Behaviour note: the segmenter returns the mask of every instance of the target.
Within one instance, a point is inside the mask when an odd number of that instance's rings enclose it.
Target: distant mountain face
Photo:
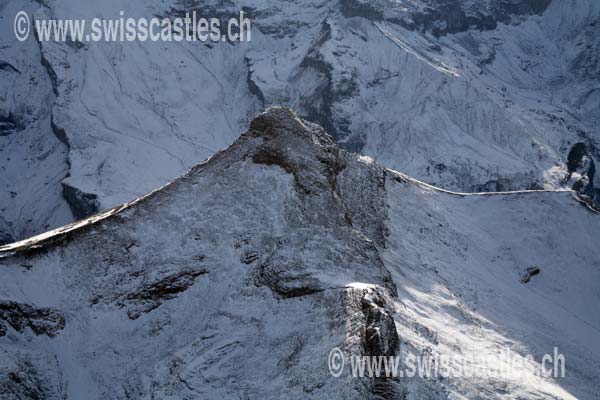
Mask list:
[[[263,398],[405,399],[508,398],[598,399],[600,350],[597,338],[600,316],[591,304],[598,304],[600,214],[590,210],[573,191],[462,195],[443,191],[384,168],[367,158],[339,149],[323,129],[282,108],[272,108],[257,117],[234,144],[165,187],[137,201],[41,237],[0,249],[0,398],[5,399],[176,399]],[[388,379],[351,378],[350,362],[337,378],[328,369],[328,355],[335,346],[348,356],[442,355],[453,362],[463,362],[477,374]],[[543,356],[556,348],[566,357],[566,377],[554,379],[538,376],[530,369],[491,372],[477,362],[487,357],[522,357],[531,353],[537,371]]]
[[[418,1],[404,0],[378,0],[374,1],[356,0],[341,0],[341,12],[347,17],[357,16],[380,21],[384,20],[401,25],[411,30],[427,31],[438,37],[443,35],[464,32],[470,30],[489,30],[496,29],[499,23],[514,23],[524,16],[540,15],[550,6],[551,0],[517,0],[513,1],[493,0],[422,0]]]
[[[21,8],[40,17],[69,18],[116,17],[122,9],[127,16],[179,15],[193,9],[204,15],[233,16],[243,9],[254,23],[251,43],[37,43],[32,39],[22,44],[13,39],[12,24],[2,24],[4,45],[0,50],[0,170],[0,241],[10,242],[130,200],[173,179],[195,163],[230,144],[252,117],[268,105],[289,105],[304,117],[325,127],[343,148],[370,156],[385,165],[444,188],[463,191],[503,191],[516,189],[573,187],[591,197],[597,197],[598,126],[600,115],[598,20],[600,5],[596,0],[560,1],[539,0],[509,1],[426,0],[420,1],[303,0],[299,1],[102,1],[25,2],[13,0],[0,5],[3,17],[10,21]]]

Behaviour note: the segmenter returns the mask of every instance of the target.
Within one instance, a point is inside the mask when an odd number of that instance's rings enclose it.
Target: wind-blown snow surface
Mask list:
[[[5,24],[0,60],[16,66],[21,73],[2,67],[2,115],[12,112],[22,127],[9,136],[0,136],[0,166],[7,175],[2,200],[0,228],[8,242],[71,220],[65,205],[66,199],[76,219],[133,199],[177,177],[195,163],[232,143],[236,135],[264,105],[290,105],[311,121],[321,123],[343,147],[368,155],[385,165],[447,189],[466,191],[503,191],[516,189],[578,187],[583,192],[595,196],[593,160],[598,160],[599,87],[598,34],[600,3],[595,0],[519,0],[513,1],[431,0],[339,0],[263,1],[175,0],[37,1],[9,0],[0,5]],[[33,37],[24,44],[16,42],[11,31],[14,14],[23,7],[37,18],[118,18],[121,10],[128,17],[174,16],[196,9],[199,15],[229,17],[244,9],[253,22],[251,43],[50,43],[35,44]],[[33,121],[24,121],[28,103],[44,111]],[[583,150],[569,168],[568,156],[579,142]],[[29,86],[29,70],[43,83],[36,92]],[[5,93],[34,93],[24,103]],[[50,133],[48,118],[53,121],[52,127],[61,144]],[[47,176],[31,175],[30,171],[48,171]],[[49,79],[55,92],[48,92]]]
[[[54,233],[0,248],[0,394],[3,399],[31,398],[106,399],[278,398],[535,399],[595,399],[600,391],[596,374],[600,367],[600,317],[594,306],[600,303],[600,254],[597,250],[600,217],[570,191],[467,195],[444,192],[382,167],[364,157],[339,150],[320,127],[301,120],[287,109],[273,108],[260,115],[231,147],[198,165],[178,180],[132,203]],[[425,379],[351,379],[348,368],[340,378],[332,377],[327,367],[328,353],[336,345],[349,354],[392,355],[404,350],[437,352],[466,359],[473,354],[533,354],[537,362],[556,346],[566,357],[566,376],[552,381],[521,370],[497,378]],[[537,266],[541,272],[523,284],[523,272]]]

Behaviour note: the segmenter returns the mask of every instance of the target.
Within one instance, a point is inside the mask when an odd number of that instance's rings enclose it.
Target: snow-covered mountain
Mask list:
[[[479,191],[574,187],[592,197],[597,195],[594,159],[598,161],[598,125],[600,118],[599,28],[600,4],[597,0],[375,0],[303,0],[292,2],[281,0],[105,0],[8,0],[1,3],[0,84],[0,240],[10,242],[133,199],[175,178],[195,163],[230,144],[253,116],[267,105],[290,105],[306,118],[324,126],[342,147],[370,156],[382,164],[450,190]],[[33,38],[22,44],[12,34],[12,19],[21,8],[38,18],[118,18],[120,10],[132,17],[178,15],[194,10],[205,16],[236,15],[242,8],[253,22],[251,43],[36,43]]]
[[[439,189],[380,166],[367,157],[340,150],[322,128],[302,120],[285,108],[272,108],[252,121],[249,128],[235,143],[166,186],[138,200],[36,238],[0,248],[0,398],[5,399],[215,399],[219,398],[474,399],[599,399],[600,388],[596,373],[600,367],[600,316],[593,305],[599,304],[600,254],[597,250],[600,217],[573,191],[526,191],[467,195]],[[474,378],[354,379],[346,372],[336,379],[327,368],[328,353],[335,346],[349,354],[392,355],[403,349],[418,352],[438,352],[468,361],[473,354],[533,355],[538,366],[542,356],[557,347],[566,359],[566,378],[546,379],[520,368],[506,375]]]

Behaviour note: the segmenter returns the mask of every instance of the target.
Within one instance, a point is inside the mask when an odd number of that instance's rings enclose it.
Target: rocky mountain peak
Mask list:
[[[277,165],[293,175],[297,188],[305,194],[315,194],[328,189],[334,189],[336,176],[345,166],[344,160],[340,158],[339,150],[335,145],[332,138],[319,126],[300,119],[290,108],[274,107],[256,117],[250,125],[248,135],[260,139],[253,151],[252,161],[259,164],[270,165]]]
[[[65,231],[56,232],[54,239],[29,243],[29,247],[43,246],[44,251],[27,253],[25,245],[0,260],[0,267],[38,275],[48,260],[60,260],[52,274],[65,283],[62,291],[53,289],[47,301],[14,292],[5,296],[11,311],[0,315],[1,337],[14,343],[4,352],[16,363],[0,367],[0,398],[7,391],[20,393],[34,386],[45,399],[68,395],[57,386],[61,379],[73,380],[70,361],[60,361],[57,377],[46,375],[42,363],[53,354],[44,350],[30,356],[16,354],[29,338],[40,340],[34,328],[49,325],[47,336],[60,345],[78,327],[71,317],[77,313],[102,341],[115,337],[133,337],[148,350],[163,342],[174,344],[166,352],[196,358],[191,349],[200,343],[207,362],[231,342],[235,353],[225,354],[222,361],[270,359],[265,376],[273,376],[281,364],[298,376],[314,359],[315,351],[326,355],[332,346],[346,343],[356,351],[392,355],[398,350],[399,340],[395,330],[390,301],[398,293],[381,255],[385,245],[387,205],[384,168],[338,149],[323,129],[301,119],[287,108],[270,108],[252,121],[248,130],[232,145],[167,186],[118,209],[89,219],[89,223],[72,228],[67,241]],[[154,359],[138,367],[148,372],[167,371],[180,355],[166,357],[152,350],[139,359]],[[201,391],[170,380],[170,371],[159,379],[157,397],[172,390]],[[229,372],[229,382],[244,374],[240,388],[255,379],[247,373],[260,367],[247,364]],[[86,389],[116,399],[126,396],[121,388],[110,388],[91,382]],[[105,353],[93,359],[98,365],[88,370],[91,377],[102,363],[129,363],[126,359]],[[330,375],[319,373],[307,381],[321,398]],[[43,386],[10,378],[16,374],[36,374],[49,383]],[[375,391],[369,380],[357,380],[362,396]],[[378,385],[376,390],[399,391],[396,382]],[[227,390],[218,382],[210,388],[212,399],[215,391]],[[261,392],[271,391],[266,385],[251,383]],[[321,307],[320,315],[307,316],[308,310]],[[40,322],[38,316],[57,315],[53,320]],[[120,322],[111,324],[103,320],[108,314]],[[351,325],[351,340],[346,340],[346,325]],[[82,397],[76,386],[68,396]],[[319,343],[324,336],[331,336],[333,343]],[[336,391],[349,391],[333,382]],[[148,395],[156,389],[139,389]],[[300,393],[293,382],[291,392]],[[28,314],[13,311],[30,310]]]
[[[515,192],[505,195],[464,195],[435,189],[381,167],[368,158],[339,149],[323,129],[300,118],[290,109],[275,107],[259,115],[233,144],[172,183],[132,202],[28,242],[0,248],[0,293],[0,361],[0,397],[4,399],[35,397],[49,399],[108,398],[114,399],[183,397],[190,398],[227,398],[235,391],[249,398],[448,399],[451,391],[467,394],[493,387],[486,399],[502,398],[507,388],[525,398],[569,398],[561,387],[532,380],[457,380],[450,382],[416,378],[412,381],[364,377],[349,380],[350,366],[343,377],[332,376],[327,367],[327,356],[335,346],[348,355],[394,356],[401,348],[418,354],[433,350],[455,355],[483,347],[500,350],[499,343],[510,343],[514,348],[551,349],[556,343],[538,335],[535,326],[551,324],[557,313],[567,322],[556,328],[558,339],[575,337],[582,347],[570,347],[566,339],[561,342],[574,371],[583,370],[596,344],[590,342],[599,316],[580,304],[597,303],[598,261],[589,238],[598,236],[600,225],[566,192]],[[584,373],[566,382],[584,398],[597,389]],[[534,266],[540,271],[525,282],[521,277]],[[571,265],[578,273],[564,275],[564,265]],[[547,225],[564,227],[550,231],[540,228]],[[555,281],[570,290],[556,291]],[[548,253],[548,242],[557,248]],[[523,336],[523,326],[532,334]]]
[[[287,107],[274,106],[268,108],[262,113],[255,117],[250,124],[249,131],[255,136],[263,137],[267,139],[274,139],[280,137],[297,136],[302,138],[315,140],[322,145],[334,145],[333,138],[324,131],[320,126],[301,119],[297,113]]]

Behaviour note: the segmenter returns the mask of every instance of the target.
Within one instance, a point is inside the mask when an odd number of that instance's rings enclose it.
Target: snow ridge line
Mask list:
[[[464,197],[465,196],[486,196],[509,195],[520,194],[543,193],[578,193],[570,189],[543,189],[519,190],[496,192],[458,192],[445,189],[429,184],[392,169],[388,169],[392,174],[417,185],[439,192],[452,195]]]
[[[202,162],[193,166],[184,174],[170,182],[146,194],[135,199],[112,208],[52,230],[6,245],[0,247],[0,259],[14,255],[21,251],[41,248],[48,244],[64,238],[71,233],[94,225],[100,222],[115,216],[128,209],[140,203],[190,175],[194,171],[209,162],[215,156],[213,155]],[[221,153],[221,151],[215,154]]]
[[[83,219],[35,236],[0,247],[0,259],[18,254],[20,252],[28,250],[40,249],[47,245],[65,238],[71,233],[85,229],[107,219],[111,218],[164,190],[188,176],[201,167],[207,164],[216,156],[227,150],[222,150],[204,161],[191,167],[187,172],[170,182],[144,195],[133,200]],[[502,192],[485,192],[469,193],[457,192],[444,189],[426,183],[392,169],[386,169],[394,176],[406,182],[438,192],[460,197],[473,196],[485,196],[514,195],[542,193],[571,193],[578,202],[584,205],[591,211],[595,213],[600,213],[599,211],[593,208],[577,195],[575,191],[568,189],[523,190]]]

